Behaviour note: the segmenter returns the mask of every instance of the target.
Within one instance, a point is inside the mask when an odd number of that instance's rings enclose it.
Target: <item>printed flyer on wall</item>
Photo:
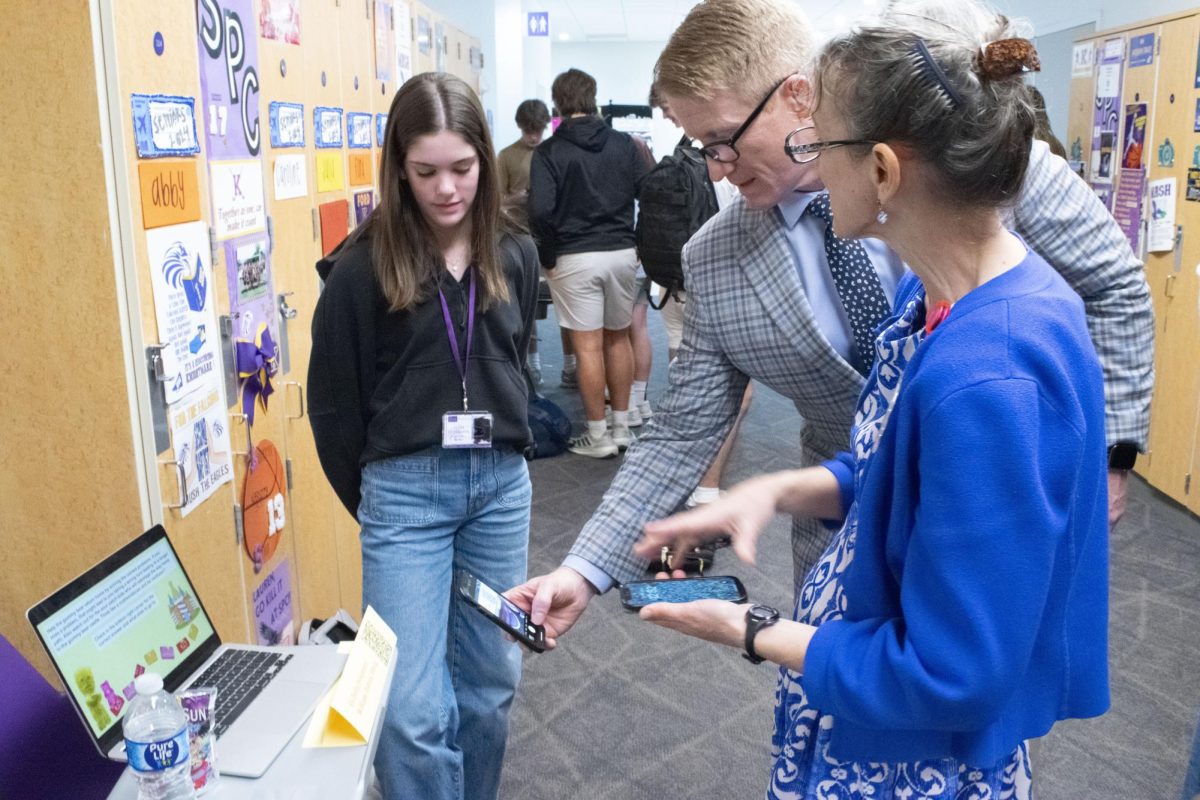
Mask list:
[[[1147,248],[1148,252],[1169,252],[1175,248],[1176,192],[1176,178],[1169,178],[1153,181],[1149,184],[1150,206],[1150,215]]]
[[[232,480],[233,474],[227,417],[222,390],[220,386],[190,397],[171,407],[168,414],[175,461],[182,465],[184,481],[181,514],[184,518],[194,510],[222,484]]]
[[[182,397],[203,388],[210,388],[219,384],[221,373],[220,339],[214,308],[216,291],[211,279],[211,255],[206,225],[201,221],[146,230],[150,277],[153,289],[159,340],[163,345],[161,353],[166,403],[172,404]]]
[[[1147,104],[1128,104],[1125,111],[1124,146],[1121,166],[1126,169],[1141,169],[1147,120]]]

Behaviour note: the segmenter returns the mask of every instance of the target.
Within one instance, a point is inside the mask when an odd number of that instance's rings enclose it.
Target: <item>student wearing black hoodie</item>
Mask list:
[[[596,82],[589,74],[572,68],[556,77],[552,85],[552,98],[563,119],[555,133],[538,147],[532,158],[530,176],[529,221],[547,277],[560,325],[569,331],[578,361],[578,379],[588,430],[571,442],[571,452],[598,458],[614,456],[633,441],[628,424],[628,405],[633,377],[633,355],[628,334],[637,292],[637,260],[634,245],[634,206],[638,181],[653,166],[649,156],[626,134],[612,130],[596,113]],[[614,424],[610,433],[605,420],[604,391],[606,384],[612,403]]]
[[[452,591],[453,569],[466,568],[497,588],[521,583],[526,574],[531,492],[524,452],[531,443],[522,366],[536,311],[537,259],[531,239],[502,229],[501,199],[492,145],[479,99],[464,82],[446,74],[426,73],[412,78],[397,92],[389,112],[380,172],[380,203],[374,214],[317,268],[326,285],[315,310],[309,380],[310,418],[321,463],[340,500],[361,524],[364,605],[372,605],[398,635],[397,664],[375,766],[386,798],[496,798],[507,734],[508,714],[520,674],[520,650]]]

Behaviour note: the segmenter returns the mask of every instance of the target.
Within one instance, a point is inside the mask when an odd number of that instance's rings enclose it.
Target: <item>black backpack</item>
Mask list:
[[[684,288],[681,258],[682,248],[691,237],[718,209],[715,192],[709,179],[704,155],[684,136],[671,155],[663,157],[656,166],[641,179],[638,188],[638,217],[635,231],[637,252],[647,276],[667,290],[662,300]]]
[[[558,405],[538,392],[530,370],[526,368],[525,373],[528,395],[528,422],[534,441],[533,447],[529,448],[525,456],[529,459],[552,457],[567,451],[572,427],[569,417]]]

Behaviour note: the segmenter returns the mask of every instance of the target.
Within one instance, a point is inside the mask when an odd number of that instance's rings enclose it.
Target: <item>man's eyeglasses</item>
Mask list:
[[[856,145],[874,145],[880,143],[873,140],[847,140],[819,141],[806,144],[793,144],[793,138],[804,132],[814,130],[814,126],[805,126],[794,130],[786,136],[784,150],[794,162],[800,164],[809,163],[817,159],[822,151],[838,147]]]
[[[700,150],[706,158],[722,163],[730,163],[735,161],[741,156],[736,147],[736,143],[760,114],[776,91],[792,75],[789,75],[776,83],[745,120],[729,138],[702,146]]]

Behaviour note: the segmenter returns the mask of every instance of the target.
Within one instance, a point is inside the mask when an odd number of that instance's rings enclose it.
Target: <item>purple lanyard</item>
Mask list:
[[[463,410],[468,411],[467,378],[467,367],[472,347],[476,297],[476,282],[473,276],[472,268],[468,267],[464,277],[470,281],[469,296],[469,306],[467,314],[467,333],[465,354],[460,353],[447,301],[440,285],[438,291],[449,341],[454,360],[462,380],[463,400]]]

